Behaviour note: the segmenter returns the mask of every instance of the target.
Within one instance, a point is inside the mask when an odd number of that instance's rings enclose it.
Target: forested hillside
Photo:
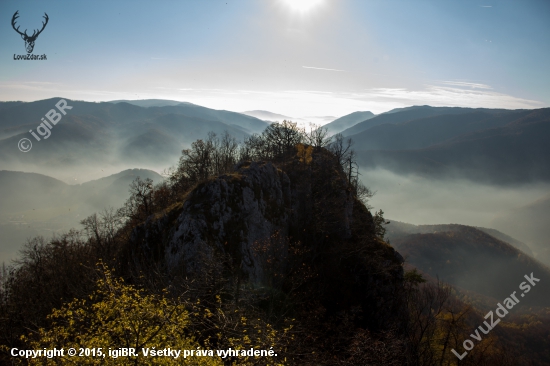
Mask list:
[[[3,169],[16,170],[27,170],[47,174],[52,171],[80,171],[83,164],[87,165],[87,172],[113,166],[128,168],[146,164],[169,165],[177,159],[182,149],[189,147],[192,142],[212,132],[220,134],[227,131],[239,139],[246,137],[253,133],[260,133],[266,128],[267,123],[256,118],[238,113],[212,109],[188,103],[175,103],[168,101],[144,102],[137,105],[122,101],[97,103],[65,99],[71,109],[67,109],[66,114],[49,132],[49,136],[43,136],[39,142],[28,132],[36,130],[45,114],[61,99],[59,97],[26,103],[3,103],[0,107],[0,157],[3,163]],[[32,142],[32,150],[22,154],[17,147],[17,142],[23,138],[29,138]]]
[[[384,168],[400,174],[410,174],[428,177],[433,179],[464,178],[477,182],[502,185],[524,184],[532,182],[546,182],[550,181],[549,166],[550,148],[546,141],[550,130],[550,109],[546,108],[526,111],[481,110],[442,108],[425,107],[412,109],[408,111],[381,115],[362,123],[371,125],[367,128],[351,136],[357,142],[358,160],[362,166],[370,168]],[[416,118],[410,117],[413,112]]]

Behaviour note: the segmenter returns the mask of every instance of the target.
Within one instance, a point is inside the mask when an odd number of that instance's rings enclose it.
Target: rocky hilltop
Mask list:
[[[355,197],[342,169],[327,150],[318,149],[306,160],[298,154],[279,163],[246,161],[235,165],[232,172],[217,176],[200,183],[186,195],[182,202],[161,215],[151,215],[145,223],[135,228],[132,237],[132,246],[137,253],[155,252],[170,270],[182,270],[190,277],[220,265],[220,276],[224,275],[222,259],[230,258],[230,265],[238,270],[240,280],[248,286],[273,286],[276,282],[283,292],[294,291],[296,281],[300,282],[300,296],[307,296],[310,302],[315,302],[332,314],[358,307],[362,313],[360,324],[375,328],[384,328],[394,324],[402,313],[403,259],[394,249],[376,236],[373,218],[362,202]]]
[[[275,232],[282,236],[288,236],[291,214],[291,185],[288,175],[270,163],[253,163],[239,164],[234,174],[221,176],[197,187],[189,196],[183,206],[183,212],[179,215],[176,225],[176,230],[166,252],[166,260],[171,268],[183,261],[184,266],[190,270],[194,269],[198,263],[198,256],[213,256],[214,251],[228,253],[241,263],[242,270],[251,281],[256,283],[261,280],[263,272],[258,255],[254,250],[254,244],[271,237]],[[288,248],[280,248],[281,255],[286,256]]]

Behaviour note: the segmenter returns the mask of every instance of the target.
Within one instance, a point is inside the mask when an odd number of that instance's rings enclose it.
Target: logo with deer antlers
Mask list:
[[[20,34],[22,38],[25,42],[25,46],[28,54],[32,53],[34,48],[35,42],[39,34],[43,31],[47,24],[49,19],[48,15],[45,13],[44,17],[45,21],[42,26],[42,29],[38,30],[34,30],[33,34],[30,37],[27,33],[27,30],[24,32],[19,31],[19,25],[16,29],[16,19],[19,18],[18,11],[16,11],[12,18],[12,26],[15,31]]]

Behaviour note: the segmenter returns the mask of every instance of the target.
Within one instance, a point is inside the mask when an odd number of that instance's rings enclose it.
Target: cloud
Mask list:
[[[369,110],[375,113],[380,113],[396,108],[417,105],[448,106],[480,108],[525,109],[546,107],[544,103],[495,92],[489,86],[482,84],[462,82],[448,82],[457,83],[460,87],[448,85],[426,85],[421,89],[394,88],[374,88],[355,91],[332,91],[332,92],[309,90],[260,91],[248,90],[206,90],[180,91],[177,100],[184,100],[211,108],[232,110],[236,111],[260,109],[295,117],[303,117],[317,115],[341,116],[359,110]]]
[[[24,81],[26,82],[21,82],[22,84],[35,85],[39,86],[42,85],[46,86],[49,85],[62,85],[59,83],[49,82],[31,81]]]
[[[356,97],[361,99],[382,102],[395,102],[405,105],[416,105],[449,106],[481,108],[527,109],[545,107],[544,103],[537,101],[520,98],[505,94],[499,93],[481,88],[477,88],[466,89],[453,87],[430,85],[426,85],[424,89],[420,90],[410,90],[403,88],[382,88],[370,89],[358,94]]]
[[[345,72],[345,70],[334,69],[328,68],[311,67],[309,66],[301,66],[304,68],[308,69],[323,70],[330,71]]]
[[[57,87],[64,85],[60,83],[49,82],[27,81],[17,81],[13,80],[8,82],[0,82],[0,88],[10,89],[9,88],[28,90],[41,90],[39,91],[48,90],[57,90]]]
[[[54,97],[64,97],[69,99],[78,100],[96,101],[120,99],[137,99],[137,93],[90,89],[80,89],[73,86],[62,83],[27,81],[11,81],[9,82],[0,82],[0,100],[11,100],[32,101],[46,99]],[[12,96],[18,94],[15,98]]]
[[[494,89],[490,86],[485,84],[466,82],[456,81],[438,81],[438,83],[446,85],[464,87],[468,87],[474,89]]]
[[[171,58],[163,58],[155,57],[151,57],[152,60],[164,60],[175,61],[173,60],[178,61],[185,61],[185,59]]]

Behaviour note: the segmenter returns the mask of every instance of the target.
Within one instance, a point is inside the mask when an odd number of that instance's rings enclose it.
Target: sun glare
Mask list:
[[[283,3],[293,11],[295,12],[304,14],[312,10],[324,2],[324,0],[282,0]]]

